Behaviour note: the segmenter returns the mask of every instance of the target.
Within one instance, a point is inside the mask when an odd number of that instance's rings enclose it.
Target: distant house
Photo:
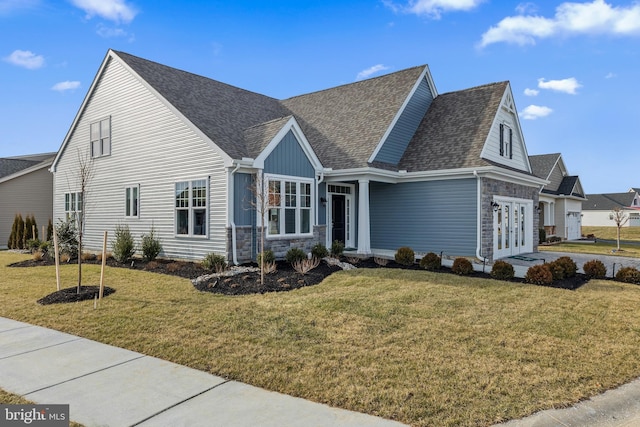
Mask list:
[[[549,181],[540,191],[539,205],[540,225],[545,231],[547,237],[555,236],[568,240],[573,240],[581,237],[582,204],[586,200],[584,191],[578,176],[570,176],[560,153],[529,156],[534,175]]]
[[[626,227],[636,227],[640,226],[640,193],[637,188],[631,188],[628,192],[622,193],[592,194],[587,195],[587,201],[583,202],[583,226],[617,226],[613,220],[613,210],[617,208],[622,210],[627,214],[629,219],[624,225]]]
[[[165,258],[199,259],[211,252],[223,255],[235,263],[255,259],[260,229],[266,233],[266,246],[281,257],[293,246],[308,251],[318,242],[328,246],[337,239],[362,256],[407,245],[417,252],[432,252],[492,259],[533,251],[537,249],[539,188],[548,181],[533,175],[509,82],[500,82],[439,95],[427,66],[415,67],[378,77],[283,100],[278,100],[127,54],[109,50],[53,162],[56,219],[86,207],[85,246],[92,250],[100,249],[103,231],[112,231],[117,224],[127,224],[135,237],[154,227],[162,240]],[[95,174],[82,207],[72,177],[77,175],[77,152],[90,153]],[[264,216],[255,211],[255,182],[264,183],[256,189],[269,203]]]
[[[52,163],[55,153],[47,153],[34,155],[6,158],[0,158],[0,204],[0,248],[6,249],[13,222],[16,214],[21,214],[23,218],[29,215],[33,215],[38,225],[38,234],[42,232],[42,225],[46,226],[53,215],[53,176],[48,170]]]

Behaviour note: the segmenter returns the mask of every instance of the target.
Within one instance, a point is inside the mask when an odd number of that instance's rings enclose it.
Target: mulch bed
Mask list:
[[[264,276],[264,284],[260,284],[260,271],[245,272],[232,276],[214,277],[193,285],[199,290],[209,292],[230,295],[241,295],[271,292],[287,291],[317,284],[336,271],[342,270],[339,266],[331,266],[322,261],[318,267],[303,275],[295,271],[288,263],[282,261],[277,263],[277,270]],[[133,269],[178,276],[193,280],[210,272],[204,269],[200,263],[180,261],[163,260],[147,261],[138,259],[122,264],[109,257],[107,261],[107,266]],[[83,286],[82,292],[78,295],[76,287],[55,292],[37,301],[42,304],[80,301],[95,298],[97,286]],[[578,274],[574,277],[552,282],[550,287],[575,290],[589,281],[584,274]],[[53,265],[53,261],[47,257],[39,261],[28,260],[12,264],[9,267],[27,267]],[[359,261],[355,265],[359,268],[382,268],[372,258]],[[392,268],[422,270],[418,264],[407,266],[401,265],[391,260],[383,268]],[[473,272],[469,277],[491,278],[489,272],[491,267],[487,267],[487,272]],[[438,271],[444,274],[453,274],[449,267],[443,267]],[[105,287],[104,296],[114,293],[114,289]],[[85,260],[84,264],[100,264],[99,260]],[[524,283],[524,279],[516,278],[510,281],[517,283]],[[345,258],[341,260],[348,262]]]

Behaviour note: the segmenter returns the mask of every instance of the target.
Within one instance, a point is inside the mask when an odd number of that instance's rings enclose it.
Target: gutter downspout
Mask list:
[[[229,177],[229,190],[230,200],[228,210],[229,208],[229,223],[231,228],[232,236],[232,260],[234,265],[238,265],[237,254],[237,247],[236,226],[234,220],[235,211],[234,210],[234,200],[231,199],[235,195],[234,186],[234,175],[238,170],[240,168],[240,164],[238,163],[235,168],[230,172]]]
[[[316,182],[316,201],[318,201],[319,190],[319,186],[324,180],[324,170],[321,170],[319,179]],[[317,207],[315,210],[315,222],[318,226],[319,225],[318,218],[319,220],[318,213],[319,209]]]
[[[474,170],[473,173],[477,180],[477,238],[476,257],[484,262],[482,263],[485,264],[489,261],[487,259],[481,255],[482,249],[482,202],[482,180],[477,171],[478,170]]]

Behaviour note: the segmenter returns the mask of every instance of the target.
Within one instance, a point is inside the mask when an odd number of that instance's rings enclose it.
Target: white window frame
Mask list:
[[[265,224],[267,238],[288,238],[313,237],[313,230],[315,225],[315,180],[311,178],[270,174],[265,174],[263,179],[264,183],[263,194],[266,194],[268,199],[268,206],[262,223]],[[295,231],[292,233],[286,233],[286,211],[294,211],[295,225]],[[270,182],[280,182],[280,197],[276,199],[269,196]],[[308,211],[309,225],[309,232],[301,232],[302,216],[302,211]],[[295,195],[286,192],[287,184],[295,184]],[[278,211],[277,219],[278,223],[274,224],[271,215],[274,209]],[[304,184],[309,186],[309,194],[302,194],[301,189]],[[291,196],[295,196],[295,206],[288,206],[288,200],[291,205]],[[308,198],[308,206],[304,206],[304,197]],[[272,232],[275,224],[279,232]]]
[[[174,205],[174,235],[179,238],[183,237],[203,239],[208,239],[210,230],[209,207],[210,201],[209,178],[200,178],[196,179],[175,181],[174,186],[173,207]],[[204,182],[204,205],[196,205],[194,202],[194,183]],[[204,224],[205,230],[203,234],[195,234],[194,229],[197,211],[204,210]],[[179,211],[187,211],[187,226],[186,233],[178,233],[179,223]],[[182,206],[178,206],[178,196],[179,186],[186,184],[187,198],[186,203]],[[197,198],[201,201],[201,196]]]
[[[78,220],[78,215],[82,212],[83,206],[83,200],[81,192],[69,192],[65,193],[64,210],[66,219],[69,219],[72,215],[77,222]]]
[[[125,187],[124,201],[125,207],[124,213],[124,217],[128,219],[140,219],[140,184],[135,184],[133,185],[129,185]],[[136,194],[136,197],[133,197],[133,194]],[[131,194],[131,197],[128,196]]]
[[[111,155],[111,116],[97,120],[90,123],[90,152],[92,158],[107,156]]]
[[[506,123],[501,123],[500,128],[501,132],[500,137],[500,153],[501,157],[509,159],[513,159],[513,152],[512,154],[513,146],[513,132],[511,127]]]

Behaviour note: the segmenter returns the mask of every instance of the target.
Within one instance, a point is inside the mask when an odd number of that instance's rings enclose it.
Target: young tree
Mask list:
[[[615,207],[612,212],[611,219],[615,222],[617,229],[617,250],[620,251],[620,235],[621,229],[628,221],[629,217],[620,207]]]
[[[259,258],[260,262],[260,282],[262,286],[264,284],[265,260],[264,246],[265,234],[265,221],[270,205],[269,190],[265,188],[262,172],[257,172],[249,189],[253,197],[250,204],[256,211],[260,220],[260,226],[259,230],[260,236],[260,254]]]

